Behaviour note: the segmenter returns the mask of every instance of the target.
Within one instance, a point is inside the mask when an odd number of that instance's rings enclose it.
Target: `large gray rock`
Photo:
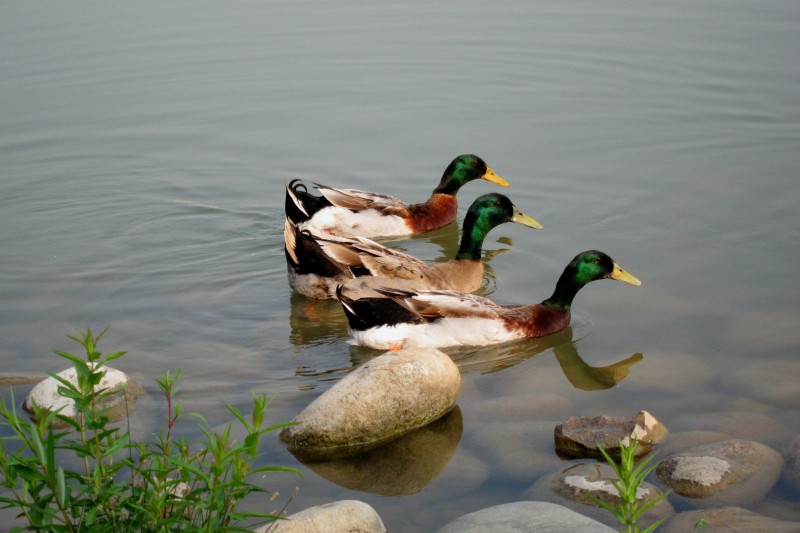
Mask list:
[[[375,448],[438,419],[453,407],[460,391],[461,381],[459,370],[447,354],[435,349],[408,349],[384,354],[359,367],[310,404],[293,420],[294,424],[281,430],[280,438],[294,455],[304,461],[328,460],[356,455]]]
[[[619,526],[618,520],[595,502],[593,497],[616,507],[621,501],[619,493],[612,483],[617,477],[613,469],[608,464],[592,462],[593,463],[576,463],[551,475],[542,476],[524,495],[530,499],[547,501],[561,505],[593,519],[611,526]],[[647,512],[641,520],[644,526],[674,514],[674,509],[667,499],[663,498]],[[637,503],[641,505],[660,497],[662,492],[652,484],[643,481],[637,489]]]
[[[778,479],[784,462],[782,456],[776,451],[759,443],[736,439],[730,439],[693,448],[665,459],[655,471],[660,481],[671,488],[676,494],[687,497],[688,505],[706,507],[725,505],[744,505],[759,502],[773,486]]]
[[[105,414],[111,422],[125,418],[143,392],[141,386],[121,371],[108,367],[102,367],[104,374],[99,384],[95,387],[96,391],[106,390],[111,393],[103,397],[98,404],[98,408],[107,410]],[[22,406],[28,411],[33,413],[33,404],[50,411],[59,411],[63,415],[75,420],[78,415],[74,401],[59,394],[58,389],[61,385],[54,377],[47,377],[36,385],[30,392]],[[69,368],[56,375],[74,384],[78,384],[75,368]],[[66,423],[54,418],[52,425],[56,427],[67,427]]]
[[[739,507],[727,507],[718,509],[708,509],[684,512],[677,515],[667,521],[658,529],[659,533],[682,533],[694,531],[696,526],[702,519],[708,524],[702,531],[706,533],[800,533],[800,523],[780,520],[764,516]]]
[[[668,434],[666,427],[647,411],[641,411],[637,414],[627,417],[598,416],[594,417],[571,417],[556,426],[554,433],[555,444],[557,453],[562,456],[572,458],[592,457],[602,459],[603,457],[599,450],[600,445],[612,457],[616,459],[620,458],[620,440],[627,446],[633,439],[637,440],[635,455],[639,457],[649,453],[655,444],[662,442]]]
[[[386,529],[380,517],[374,509],[366,503],[356,500],[343,500],[327,504],[309,508],[289,516],[284,520],[258,529],[255,533],[316,533],[385,533]]]
[[[452,522],[439,529],[437,533],[561,533],[568,531],[572,533],[615,533],[614,529],[559,505],[545,502],[523,501],[494,506],[461,516]]]

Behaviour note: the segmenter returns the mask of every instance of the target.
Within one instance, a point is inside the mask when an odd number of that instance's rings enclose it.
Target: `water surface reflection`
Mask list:
[[[455,453],[462,435],[463,423],[460,407],[456,406],[440,419],[365,454],[341,460],[311,463],[304,463],[307,467],[320,476],[338,485],[354,490],[388,496],[403,496],[417,493],[434,480],[445,468]]]

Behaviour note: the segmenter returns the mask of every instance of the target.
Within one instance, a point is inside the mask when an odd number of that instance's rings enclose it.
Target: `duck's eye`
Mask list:
[[[472,167],[476,167],[479,166],[479,161],[477,159],[473,159],[470,163],[470,164]]]

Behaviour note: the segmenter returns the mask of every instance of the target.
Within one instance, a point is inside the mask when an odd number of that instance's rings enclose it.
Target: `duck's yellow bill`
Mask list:
[[[543,229],[542,225],[532,218],[526,215],[514,207],[514,213],[510,221],[520,224],[531,227],[535,229]]]
[[[625,271],[614,262],[614,267],[613,271],[610,276],[612,280],[613,279],[629,284],[636,286],[641,286],[641,281],[637,278],[631,274]]]
[[[492,171],[488,166],[485,174],[480,178],[491,182],[505,187],[509,186],[509,183],[499,176]]]

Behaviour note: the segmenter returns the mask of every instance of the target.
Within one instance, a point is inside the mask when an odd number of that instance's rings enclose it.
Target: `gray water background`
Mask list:
[[[640,289],[605,281],[590,285],[576,298],[574,325],[565,335],[534,343],[451,352],[465,372],[459,404],[463,422],[457,450],[434,479],[415,494],[391,497],[342,488],[296,462],[271,435],[265,462],[296,466],[304,478],[269,477],[263,485],[281,491],[278,502],[296,492],[289,511],[348,497],[372,503],[392,532],[428,531],[479,507],[521,499],[533,481],[562,464],[552,451],[552,425],[570,415],[626,415],[647,408],[674,432],[708,429],[706,420],[735,420],[728,432],[779,448],[800,432],[800,314],[797,308],[800,253],[800,6],[796,1],[732,2],[440,2],[370,3],[346,2],[5,2],[0,9],[0,351],[4,372],[58,371],[66,365],[49,350],[78,348],[65,337],[76,328],[112,326],[100,348],[130,352],[117,363],[147,389],[132,420],[136,435],[155,433],[163,415],[155,377],[181,367],[184,410],[201,412],[215,425],[229,420],[221,400],[247,410],[251,391],[277,395],[270,412],[274,421],[287,421],[352,368],[376,353],[348,346],[345,323],[337,304],[292,297],[286,282],[282,247],[283,187],[292,177],[383,192],[414,201],[425,199],[452,157],[475,152],[512,185],[502,191],[546,228],[538,233],[513,224],[494,229],[485,248],[508,250],[491,258],[492,276],[484,292],[502,303],[537,302],[548,296],[564,265],[580,250],[601,248],[644,282]],[[554,350],[573,349],[589,366],[605,366],[641,352],[625,380],[606,390],[582,390],[566,379]],[[434,234],[393,244],[427,260],[445,259],[455,250],[456,224]],[[755,510],[780,518],[800,519],[797,495],[779,486]],[[462,188],[459,222],[472,198],[498,188],[482,181]]]

